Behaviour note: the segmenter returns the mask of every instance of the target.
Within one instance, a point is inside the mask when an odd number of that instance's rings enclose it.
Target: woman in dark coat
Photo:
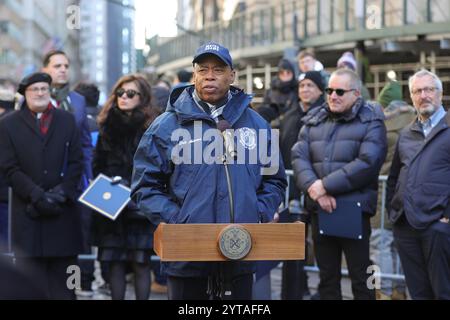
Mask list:
[[[151,103],[151,88],[148,83],[143,77],[136,75],[130,75],[120,78],[114,87],[112,93],[98,117],[100,132],[94,155],[93,170],[95,175],[102,173],[110,177],[117,176],[122,177],[122,184],[129,186],[130,184],[133,166],[133,158],[141,137],[146,129],[159,113],[157,108],[153,107]],[[93,238],[94,244],[99,247],[98,258],[102,263],[107,262],[109,266],[111,293],[114,300],[122,300],[125,296],[126,282],[125,278],[127,263],[131,261],[135,277],[135,293],[138,300],[149,298],[151,281],[150,268],[150,258],[152,253],[153,235],[154,230],[151,223],[145,217],[140,215],[134,202],[130,202],[115,221],[110,220],[100,215],[95,215],[94,220]]]

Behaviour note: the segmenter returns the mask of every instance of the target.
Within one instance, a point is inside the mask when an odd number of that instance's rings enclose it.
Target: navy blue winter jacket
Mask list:
[[[172,157],[173,149],[183,144],[190,145],[192,156],[201,157],[201,153],[213,145],[213,141],[202,137],[207,129],[216,129],[216,124],[212,117],[201,110],[192,98],[193,86],[176,88],[171,94],[166,112],[157,118],[145,133],[135,154],[132,187],[132,196],[144,214],[156,225],[160,221],[177,224],[194,223],[230,223],[228,191],[224,167],[222,163],[177,164]],[[271,221],[284,197],[287,184],[283,164],[278,150],[275,164],[279,169],[272,175],[261,175],[262,163],[259,155],[257,163],[250,164],[247,152],[259,151],[260,145],[258,140],[243,136],[235,141],[244,145],[247,156],[244,164],[229,164],[233,190],[235,218],[235,223],[254,223]],[[233,86],[231,90],[232,97],[225,108],[222,115],[231,125],[232,129],[239,129],[249,133],[245,128],[270,130],[269,124],[250,108],[251,97]],[[208,276],[208,269],[204,263],[169,263],[164,265],[169,275],[190,277]],[[176,129],[183,129],[191,136],[189,141],[171,138]],[[246,263],[247,267],[241,268],[240,273],[251,272],[255,269],[252,263]],[[271,137],[269,132],[269,148]]]
[[[87,187],[89,179],[92,179],[93,176],[92,171],[93,149],[93,145],[88,123],[87,114],[87,108],[85,98],[81,95],[74,91],[69,92],[70,104],[72,108],[72,112],[75,117],[77,127],[79,130],[81,145],[83,153],[83,167],[84,165],[82,180],[80,187],[83,191]]]
[[[362,206],[362,211],[372,216],[376,213],[378,182],[378,175],[385,158],[387,150],[386,131],[383,112],[379,106],[370,104],[359,98],[349,112],[342,114],[335,114],[331,113],[327,104],[313,110],[303,118],[305,123],[299,135],[299,140],[292,149],[292,164],[296,176],[297,186],[306,194],[308,189],[317,179],[322,179],[324,187],[329,195],[343,199],[360,202]]]

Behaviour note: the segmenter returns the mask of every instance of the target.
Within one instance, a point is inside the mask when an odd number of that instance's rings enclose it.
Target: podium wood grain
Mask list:
[[[154,249],[162,261],[224,261],[228,260],[221,254],[218,245],[219,232],[231,224],[169,224],[161,223],[155,232],[154,237]],[[303,260],[305,257],[305,225],[302,223],[267,223],[263,224],[239,224],[246,228],[250,233],[252,237],[252,248],[250,252],[243,260]]]

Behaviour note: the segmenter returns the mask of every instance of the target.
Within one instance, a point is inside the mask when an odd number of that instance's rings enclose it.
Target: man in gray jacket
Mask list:
[[[401,131],[394,156],[388,180],[387,199],[389,218],[393,225],[394,241],[397,247],[405,274],[405,279],[412,299],[450,299],[450,226],[449,222],[450,212],[450,113],[446,113],[442,105],[443,88],[441,80],[433,73],[426,70],[420,70],[409,79],[409,88],[413,104],[417,111],[419,117],[414,122]]]

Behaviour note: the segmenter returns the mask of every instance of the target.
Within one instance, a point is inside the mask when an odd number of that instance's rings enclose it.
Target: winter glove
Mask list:
[[[62,203],[65,201],[65,198],[60,195],[47,191],[46,191],[42,197],[34,204],[34,206],[39,214],[43,217],[52,217],[59,216],[63,211],[60,205]]]
[[[133,200],[130,200],[126,207],[127,209],[127,217],[134,220],[147,220],[147,218],[142,214],[141,213],[138,206],[137,205]]]
[[[69,200],[69,198],[66,194],[61,185],[57,185],[57,186],[49,190],[49,191],[51,194],[51,196],[57,203],[62,204],[63,204]]]
[[[41,216],[34,206],[35,205],[29,204],[26,207],[26,212],[29,217],[33,219],[36,219],[40,217]]]
[[[139,211],[139,209],[135,201],[131,200],[130,200],[127,205],[127,209],[130,210],[135,211]]]

